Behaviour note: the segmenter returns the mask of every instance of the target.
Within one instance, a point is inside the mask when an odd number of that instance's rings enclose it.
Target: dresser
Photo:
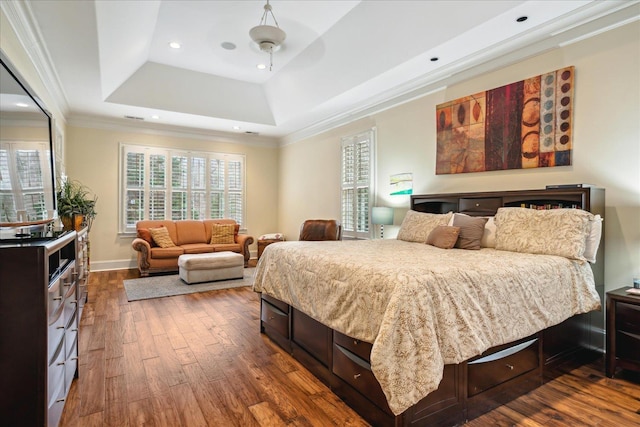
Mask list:
[[[0,243],[0,367],[2,374],[0,393],[0,419],[3,425],[20,426],[57,426],[72,382],[77,375],[78,357],[78,334],[79,312],[78,306],[77,233],[72,230],[57,238],[37,239],[16,243]]]
[[[629,369],[640,372],[640,296],[629,295],[626,291],[629,287],[625,287],[613,291],[607,292],[606,297],[607,326],[606,333],[607,338],[606,361],[606,374],[609,378],[614,376],[617,368]]]

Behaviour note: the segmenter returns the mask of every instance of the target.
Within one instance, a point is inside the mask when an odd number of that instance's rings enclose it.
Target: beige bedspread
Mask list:
[[[265,293],[289,304],[328,326],[349,336],[372,343],[371,367],[385,394],[392,412],[400,414],[439,386],[444,364],[456,364],[477,355],[489,348],[525,337],[577,314],[601,308],[591,269],[588,264],[556,256],[526,254],[486,249],[472,251],[456,249],[444,250],[429,245],[393,240],[310,242],[285,242],[268,246],[258,263],[253,290]]]

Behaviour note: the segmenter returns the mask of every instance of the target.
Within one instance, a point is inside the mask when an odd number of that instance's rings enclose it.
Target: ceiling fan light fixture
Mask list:
[[[251,38],[259,47],[261,51],[269,53],[270,57],[270,71],[273,65],[272,56],[273,52],[277,50],[286,38],[286,33],[280,29],[268,0],[267,1],[264,7],[264,12],[258,26],[256,26],[250,29],[249,34]],[[269,15],[271,16],[275,25],[269,25],[267,22]]]

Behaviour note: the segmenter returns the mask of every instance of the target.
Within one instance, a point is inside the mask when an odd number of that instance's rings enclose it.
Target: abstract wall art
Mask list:
[[[572,139],[572,115],[574,91],[574,67],[572,66],[521,81],[447,102],[436,106],[437,144],[436,175],[515,169],[564,166],[571,165]]]

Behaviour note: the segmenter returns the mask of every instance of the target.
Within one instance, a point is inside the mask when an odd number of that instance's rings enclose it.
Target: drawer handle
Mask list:
[[[60,296],[58,297],[54,297],[53,300],[56,301],[62,300],[62,297]]]
[[[65,329],[65,327],[63,326],[59,326],[55,329]]]
[[[359,341],[357,340],[353,340],[353,344],[356,345],[358,345]]]
[[[353,376],[355,378],[353,379],[358,379],[361,375],[362,374],[358,373]]]
[[[269,315],[268,320],[270,320],[270,321],[275,319],[275,317],[274,316],[270,316]]]
[[[511,370],[515,369],[514,368],[514,366],[509,364],[506,364],[506,368],[507,367]]]
[[[73,361],[78,360],[78,357],[73,357],[69,359]]]
[[[57,398],[56,403],[63,402],[65,401],[65,398],[61,398],[63,399],[58,399]]]
[[[76,328],[71,329],[72,332],[76,332],[79,330]]]
[[[57,362],[57,366],[65,365],[65,361],[63,361],[58,363]]]

